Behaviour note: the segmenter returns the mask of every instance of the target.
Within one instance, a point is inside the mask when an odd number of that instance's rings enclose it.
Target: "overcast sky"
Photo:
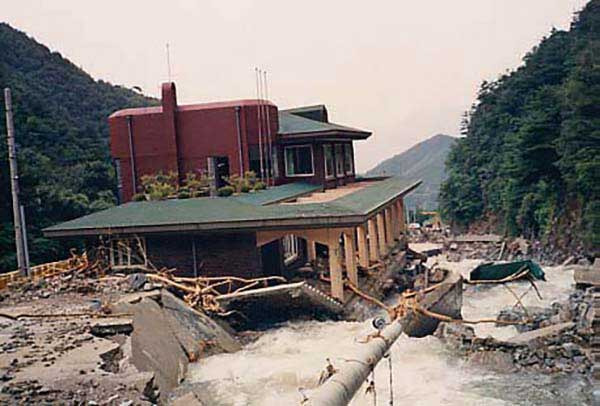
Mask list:
[[[370,140],[356,143],[357,166],[361,171],[437,133],[458,134],[461,115],[473,101],[479,84],[517,66],[523,55],[554,27],[567,30],[574,11],[581,9],[587,0],[479,0],[311,1],[266,0],[260,1],[206,0],[113,0],[93,1],[71,0],[3,0],[0,18],[65,56],[96,78],[131,87],[140,86],[146,94],[158,96],[160,83],[167,79],[166,43],[170,44],[172,76],[177,85],[180,103],[200,102],[255,97],[254,66],[265,68],[269,75],[270,98],[281,108],[318,103],[327,104],[331,121],[374,131]]]

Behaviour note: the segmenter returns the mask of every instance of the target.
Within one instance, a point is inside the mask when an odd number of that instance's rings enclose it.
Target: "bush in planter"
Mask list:
[[[180,187],[177,193],[177,198],[180,199],[187,199],[191,197],[192,195],[190,190],[186,187]]]
[[[266,188],[266,184],[265,183],[261,181],[257,181],[254,185],[253,189],[256,191],[263,190]]]
[[[233,187],[231,186],[224,186],[220,188],[217,191],[218,196],[227,197],[227,196],[231,196],[234,192],[235,191]]]

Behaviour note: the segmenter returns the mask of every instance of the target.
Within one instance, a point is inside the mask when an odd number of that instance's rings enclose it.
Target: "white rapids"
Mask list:
[[[216,355],[203,360],[191,367],[186,384],[201,388],[201,392],[215,405],[263,405],[268,406],[299,405],[305,395],[309,396],[326,364],[327,357],[336,368],[353,361],[345,359],[358,342],[374,330],[370,322],[327,322],[305,321],[287,323],[264,333],[260,338],[237,353]],[[393,398],[396,405],[536,405],[584,404],[583,383],[581,379],[557,378],[539,375],[512,374],[504,375],[469,367],[433,336],[417,339],[402,335],[392,348],[391,354],[392,366]],[[497,286],[466,286],[463,301],[463,318],[470,319],[495,317],[499,310],[514,305],[516,299],[505,287]],[[552,302],[565,300],[572,289],[573,273],[560,267],[545,267],[547,282],[538,282],[543,301],[539,300],[532,290],[522,300],[526,306],[549,306]],[[376,403],[372,392],[367,394],[365,384],[351,403],[356,406],[390,405],[390,371],[388,359],[383,359],[375,369]],[[516,333],[515,327],[497,327],[481,324],[474,327],[478,336],[508,337]],[[432,259],[442,266],[465,274],[480,261],[445,262],[442,257]],[[510,283],[517,296],[529,289],[529,283]]]

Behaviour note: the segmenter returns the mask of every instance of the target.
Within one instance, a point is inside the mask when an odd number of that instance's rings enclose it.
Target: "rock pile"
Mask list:
[[[469,359],[470,364],[484,366],[502,372],[525,370],[549,373],[561,372],[587,374],[591,372],[593,361],[586,352],[591,340],[593,344],[589,310],[593,299],[592,291],[575,291],[566,303],[554,303],[551,308],[527,308],[527,312],[516,308],[503,310],[497,319],[508,321],[520,321],[529,318],[530,323],[518,327],[519,334],[506,340],[498,340],[491,337],[476,337],[470,326],[441,323],[435,334],[453,348]]]

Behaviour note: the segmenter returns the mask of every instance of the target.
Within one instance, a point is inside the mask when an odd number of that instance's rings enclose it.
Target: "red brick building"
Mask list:
[[[162,88],[162,106],[120,110],[110,116],[111,152],[117,169],[121,201],[127,203],[44,229],[47,237],[84,239],[89,247],[101,248],[96,252],[110,252],[109,262],[112,269],[153,266],[170,269],[182,276],[235,276],[240,277],[283,276],[291,280],[295,279],[294,269],[307,263],[316,268],[323,265],[329,272],[331,296],[344,302],[344,278],[359,286],[359,267],[366,271],[393,252],[396,245],[405,246],[404,196],[419,186],[420,181],[397,178],[357,178],[355,174],[353,141],[368,138],[372,133],[329,122],[327,108],[321,105],[282,110],[269,101],[247,100],[178,106],[174,83],[165,83]],[[216,180],[253,170],[270,185],[267,189],[225,197],[204,197],[131,202],[143,175],[174,171],[182,181],[188,172],[213,172]]]
[[[326,107],[321,105],[279,111],[278,107],[269,101],[245,100],[187,105],[177,105],[175,83],[164,83],[162,87],[162,97],[161,106],[120,110],[109,116],[111,151],[118,173],[121,202],[127,202],[137,193],[141,175],[175,171],[181,179],[189,172],[210,173],[209,162],[214,162],[217,179],[251,170],[270,184],[275,185],[297,181],[302,181],[321,185],[326,188],[343,185],[354,179],[354,154],[352,142],[368,138],[372,133],[365,131],[330,123]]]

